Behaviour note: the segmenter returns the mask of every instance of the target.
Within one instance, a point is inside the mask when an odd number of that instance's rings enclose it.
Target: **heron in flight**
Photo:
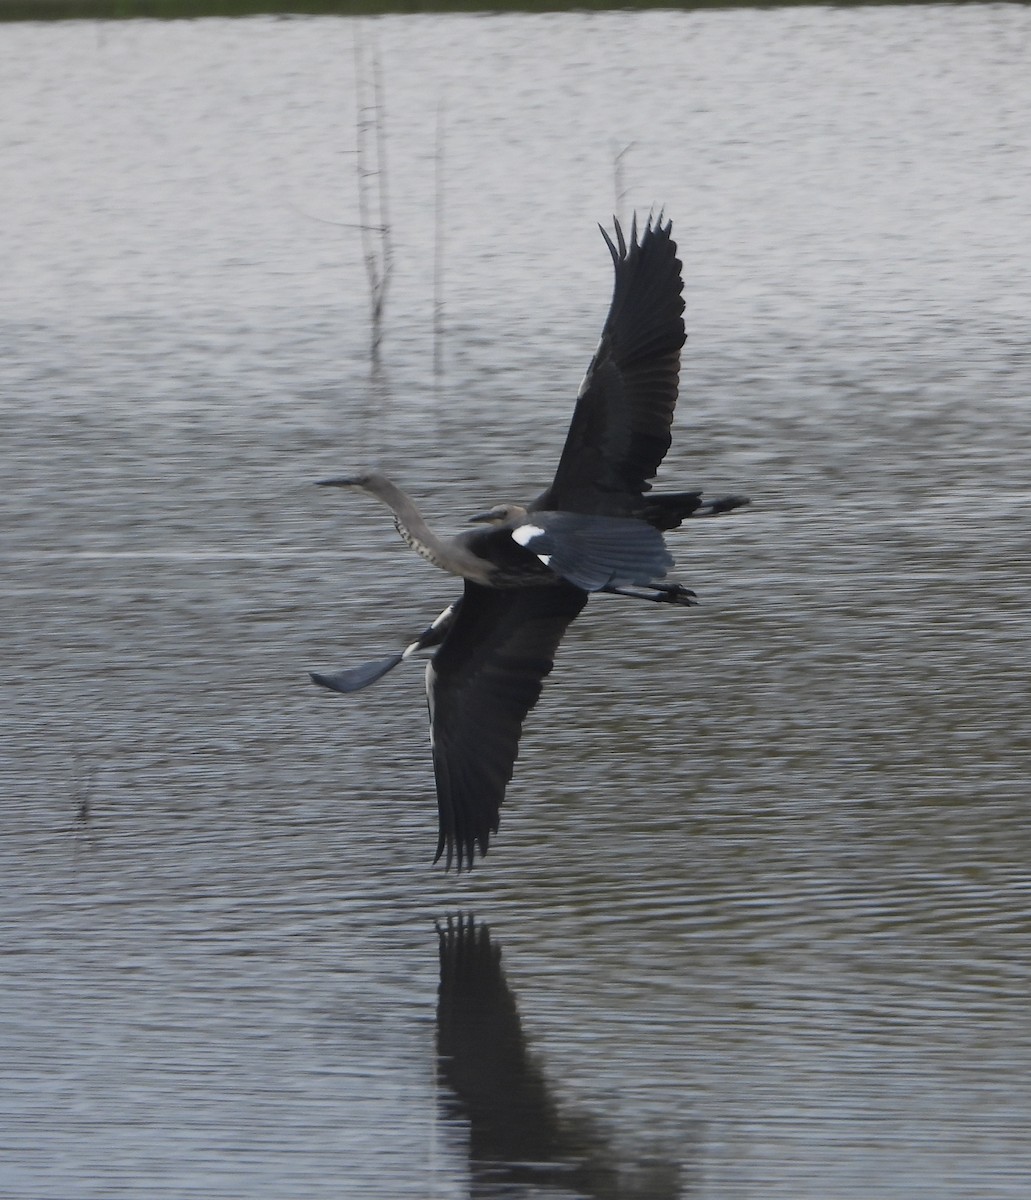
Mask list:
[[[384,475],[372,471],[319,481],[322,485],[364,490],[391,508],[399,534],[426,560],[464,580],[463,594],[402,652],[334,674],[311,673],[315,684],[346,694],[367,686],[419,650],[435,650],[425,671],[440,828],[434,863],[446,853],[445,866],[472,867],[476,850],[485,856],[513,770],[524,719],[537,702],[564,632],[594,593],[601,592],[679,606],[694,604],[694,592],[667,577],[673,562],[662,536],[688,518],[719,515],[749,503],[737,495],[706,502],[699,490],[654,496],[650,485],[669,447],[678,387],[680,351],[685,339],[681,269],[671,225],[660,216],[647,221],[639,239],[635,217],[628,242],[617,220],[614,240],[602,229],[615,269],[614,294],[599,344],[579,390],[568,435],[551,485],[529,505],[501,504],[471,519],[478,526],[448,540],[429,529],[412,500]]]

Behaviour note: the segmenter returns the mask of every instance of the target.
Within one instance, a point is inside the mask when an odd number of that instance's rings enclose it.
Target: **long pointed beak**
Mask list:
[[[316,486],[355,487],[361,487],[360,483],[352,477],[334,477],[336,478],[323,479],[315,481]]]

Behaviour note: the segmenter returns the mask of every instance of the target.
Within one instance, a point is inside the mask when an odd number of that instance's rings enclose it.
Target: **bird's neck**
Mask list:
[[[367,489],[392,509],[397,530],[406,543],[431,564],[448,572],[483,583],[487,582],[490,566],[465,547],[460,539],[441,540],[430,528],[409,497],[385,477],[377,476],[373,487]]]
[[[397,530],[404,541],[421,556],[435,566],[448,570],[441,558],[438,548],[438,540],[422,519],[416,521],[409,515],[405,522],[395,514],[394,523]]]

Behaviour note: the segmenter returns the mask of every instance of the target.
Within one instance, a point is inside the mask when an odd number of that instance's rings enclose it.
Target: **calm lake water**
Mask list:
[[[985,6],[485,17],[38,24],[0,27],[2,578],[0,1196],[26,1200],[538,1197],[973,1200],[1031,1195],[1031,813],[1029,807],[1031,312],[1031,8]],[[611,265],[595,224],[622,213],[665,204],[682,247],[690,336],[666,485],[749,492],[753,508],[670,536],[681,576],[703,600],[692,612],[597,599],[571,630],[524,744],[492,854],[468,877],[430,868],[436,823],[420,670],[409,667],[350,700],[313,689],[305,675],[390,652],[458,591],[398,542],[385,509],[310,482],[373,461],[397,476],[445,529],[498,500],[531,497],[549,479],[611,292]],[[395,267],[386,314],[382,380],[372,381],[356,198],[354,38],[381,57]],[[436,168],[443,179],[443,376],[432,376]]]

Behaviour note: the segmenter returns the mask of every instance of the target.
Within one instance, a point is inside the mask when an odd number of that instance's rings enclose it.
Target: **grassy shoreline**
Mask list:
[[[580,0],[576,4],[555,0],[517,0],[513,2],[474,0],[349,0],[208,0],[0,0],[0,22],[84,19],[116,20],[137,18],[172,19],[266,15],[317,15],[366,16],[392,13],[535,12],[581,10],[672,9],[682,10],[743,8],[816,7],[856,7],[871,4],[932,4],[943,0],[699,0],[682,4],[656,3],[651,0]],[[985,0],[957,0],[963,3],[979,3]]]

